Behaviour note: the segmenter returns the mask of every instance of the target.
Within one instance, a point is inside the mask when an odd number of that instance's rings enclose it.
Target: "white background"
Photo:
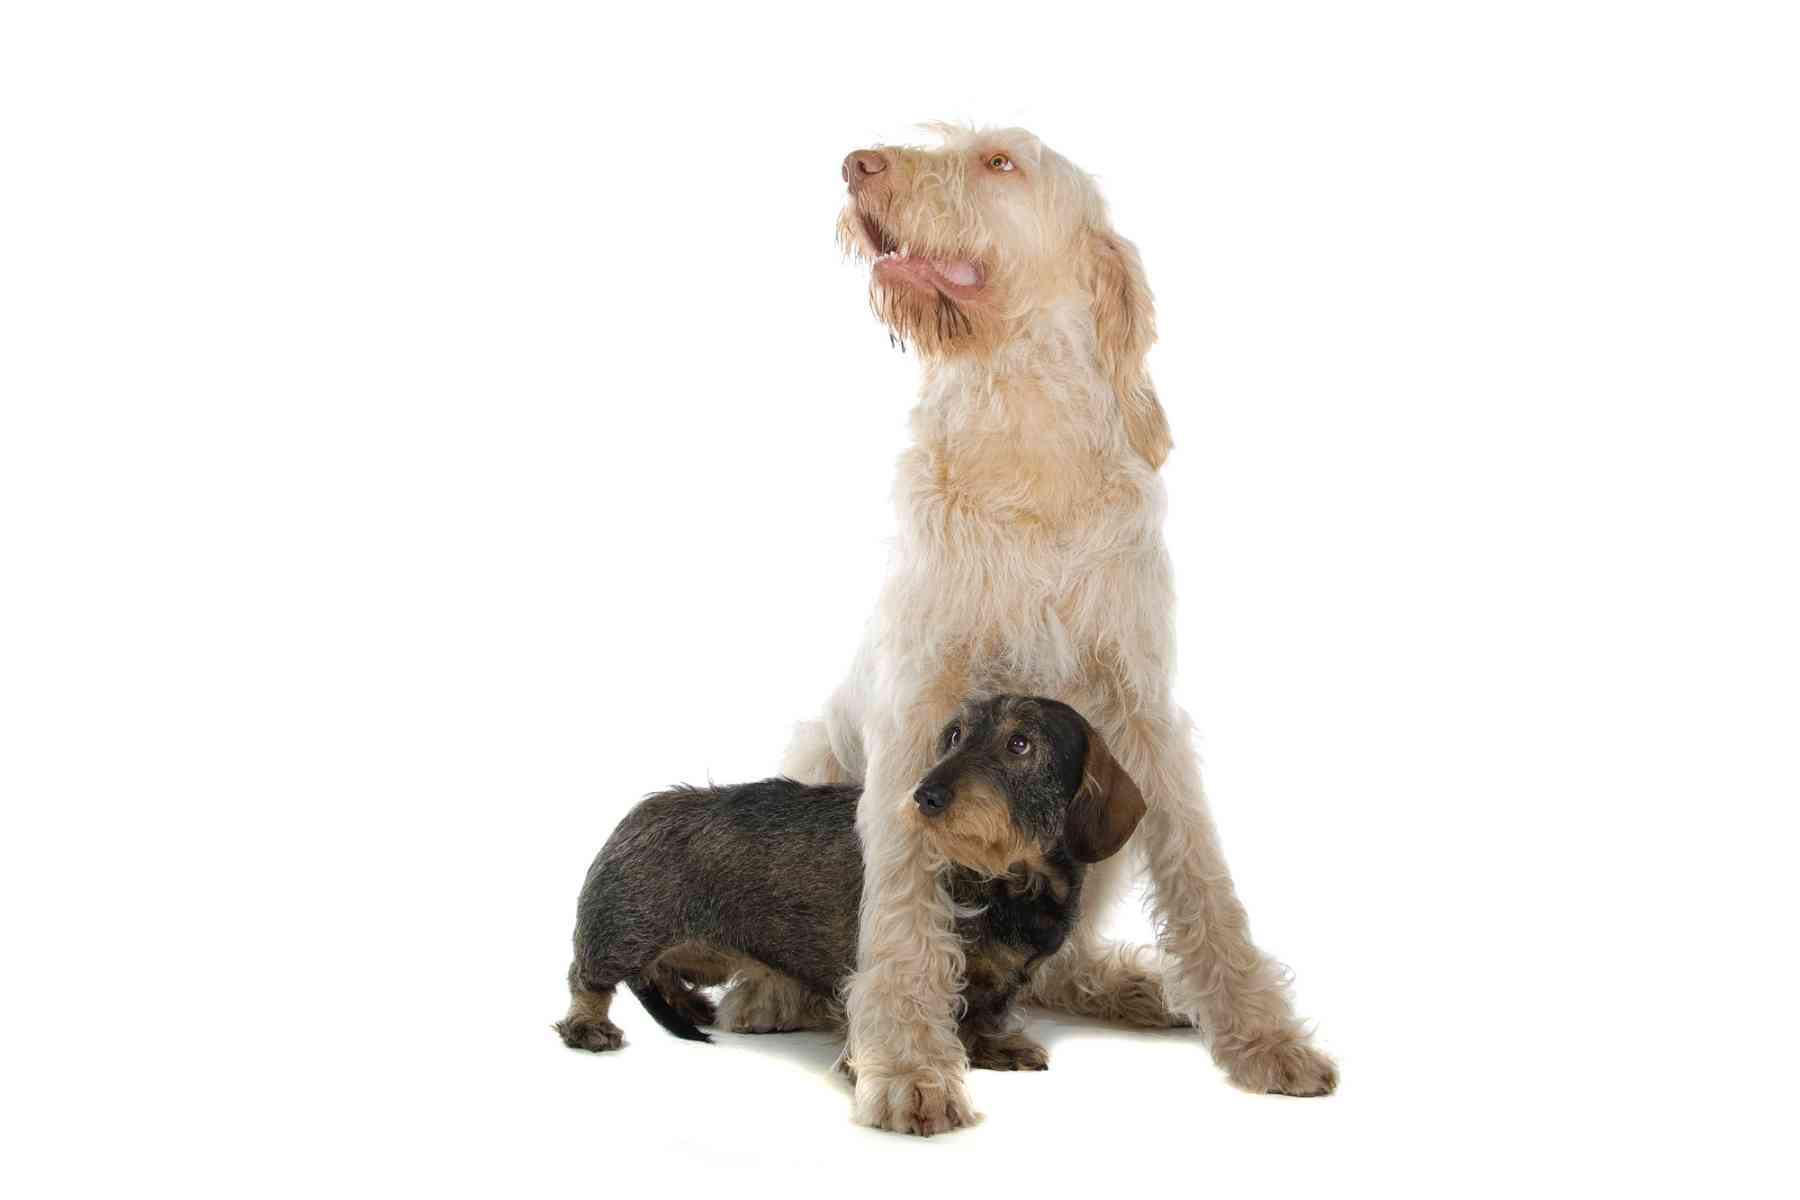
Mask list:
[[[439,4],[8,5],[0,19],[0,884],[5,916],[4,1164],[8,1194],[596,1195],[727,1186],[835,1195],[1106,1186],[1187,1194],[1653,1191],[1754,1195],[1791,1187],[1794,967],[1800,356],[1800,41],[1786,5],[1523,4],[1013,7],[911,3],[800,12]],[[843,154],[932,117],[1027,125],[1096,175],[1149,266],[1163,335],[1151,365],[1175,431],[1167,534],[1180,571],[1181,694],[1199,724],[1214,805],[1259,941],[1296,967],[1299,1003],[1344,1068],[1336,1098],[1301,1102],[1232,1090],[1196,1039],[1036,1021],[1055,1057],[1048,1075],[974,1077],[982,1126],[926,1143],[855,1129],[823,1035],[676,1044],[620,994],[626,1051],[594,1058],[557,1043],[572,905],[587,861],[634,798],[670,782],[758,778],[844,670],[881,575],[915,363],[890,348],[831,238]]]

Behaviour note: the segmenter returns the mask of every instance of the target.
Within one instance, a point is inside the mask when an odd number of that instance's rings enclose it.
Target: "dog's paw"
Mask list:
[[[762,974],[736,981],[722,998],[716,1008],[715,1019],[718,1026],[732,1033],[763,1034],[826,1028],[834,1024],[831,1002],[793,981]]]
[[[609,1021],[566,1020],[556,1023],[554,1027],[569,1048],[588,1050],[595,1053],[617,1050],[624,1044],[623,1031]]]
[[[1226,1065],[1233,1082],[1249,1091],[1304,1097],[1329,1095],[1336,1089],[1338,1080],[1337,1066],[1331,1059],[1301,1037],[1284,1037],[1253,1044]]]
[[[879,1075],[864,1071],[856,1079],[853,1118],[860,1124],[889,1131],[927,1137],[975,1124],[979,1117],[972,1108],[960,1080],[923,1072],[892,1075]]]
[[[1000,1071],[1046,1071],[1050,1062],[1048,1052],[1044,1047],[1021,1034],[986,1038],[978,1038],[969,1046],[969,1061],[972,1068]]]
[[[769,994],[761,983],[753,980],[734,985],[716,1008],[715,1019],[718,1026],[734,1033],[763,1034],[795,1031],[803,1027],[791,1005],[782,1003],[780,998]]]

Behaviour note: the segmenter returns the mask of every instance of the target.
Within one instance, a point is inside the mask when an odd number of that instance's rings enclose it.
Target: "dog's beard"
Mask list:
[[[976,323],[965,306],[939,289],[928,293],[916,287],[871,280],[870,305],[876,316],[889,328],[891,340],[903,350],[910,345],[925,353],[947,353],[960,342],[973,339]]]
[[[911,347],[924,354],[944,355],[976,344],[984,322],[980,297],[959,298],[951,292],[978,286],[984,275],[974,258],[953,253],[938,255],[918,244],[910,250],[903,235],[894,231],[912,224],[899,218],[892,208],[879,211],[852,204],[840,216],[837,232],[839,244],[848,255],[868,265],[871,272],[869,299],[872,311],[888,327],[891,342],[903,350]],[[876,265],[905,251],[915,266],[898,272],[884,272]],[[945,286],[935,286],[933,280],[949,280]]]

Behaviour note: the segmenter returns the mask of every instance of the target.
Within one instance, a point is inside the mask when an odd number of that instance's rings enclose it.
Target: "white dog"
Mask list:
[[[1135,839],[1150,872],[1163,952],[1107,944],[1094,933],[1094,918],[1118,892],[1122,856],[1094,870],[1083,927],[1036,977],[1029,998],[1042,1005],[1145,1025],[1197,1024],[1230,1077],[1249,1090],[1320,1096],[1334,1090],[1337,1073],[1292,1014],[1283,968],[1252,945],[1204,798],[1186,717],[1169,694],[1173,654],[1171,569],[1160,531],[1166,500],[1158,473],[1172,442],[1143,360],[1154,338],[1152,299],[1134,246],[1113,232],[1093,180],[1025,131],[939,127],[941,148],[881,147],[852,152],[842,166],[850,194],[838,228],[847,251],[873,262],[871,296],[877,314],[922,357],[922,392],[895,492],[901,520],[896,564],[850,674],[819,723],[802,726],[784,768],[801,780],[866,782],[857,820],[866,858],[858,970],[848,992],[848,1063],[855,1071],[854,1117],[866,1125],[926,1135],[973,1120],[963,1080],[967,1065],[953,1010],[964,963],[933,850],[919,832],[911,791],[930,761],[933,737],[967,695],[1005,691],[1056,696],[1085,713],[1141,788],[1148,808]],[[725,999],[722,1020],[739,1029],[795,1028],[828,1018],[831,1004],[770,973],[742,981]]]

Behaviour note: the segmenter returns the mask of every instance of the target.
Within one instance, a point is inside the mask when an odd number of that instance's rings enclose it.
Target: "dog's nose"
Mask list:
[[[951,791],[948,786],[938,783],[928,783],[919,785],[913,797],[920,810],[927,815],[934,815],[941,812],[951,801]]]
[[[851,152],[843,161],[841,175],[852,191],[856,190],[870,178],[884,172],[888,166],[888,162],[880,151],[865,149]]]

